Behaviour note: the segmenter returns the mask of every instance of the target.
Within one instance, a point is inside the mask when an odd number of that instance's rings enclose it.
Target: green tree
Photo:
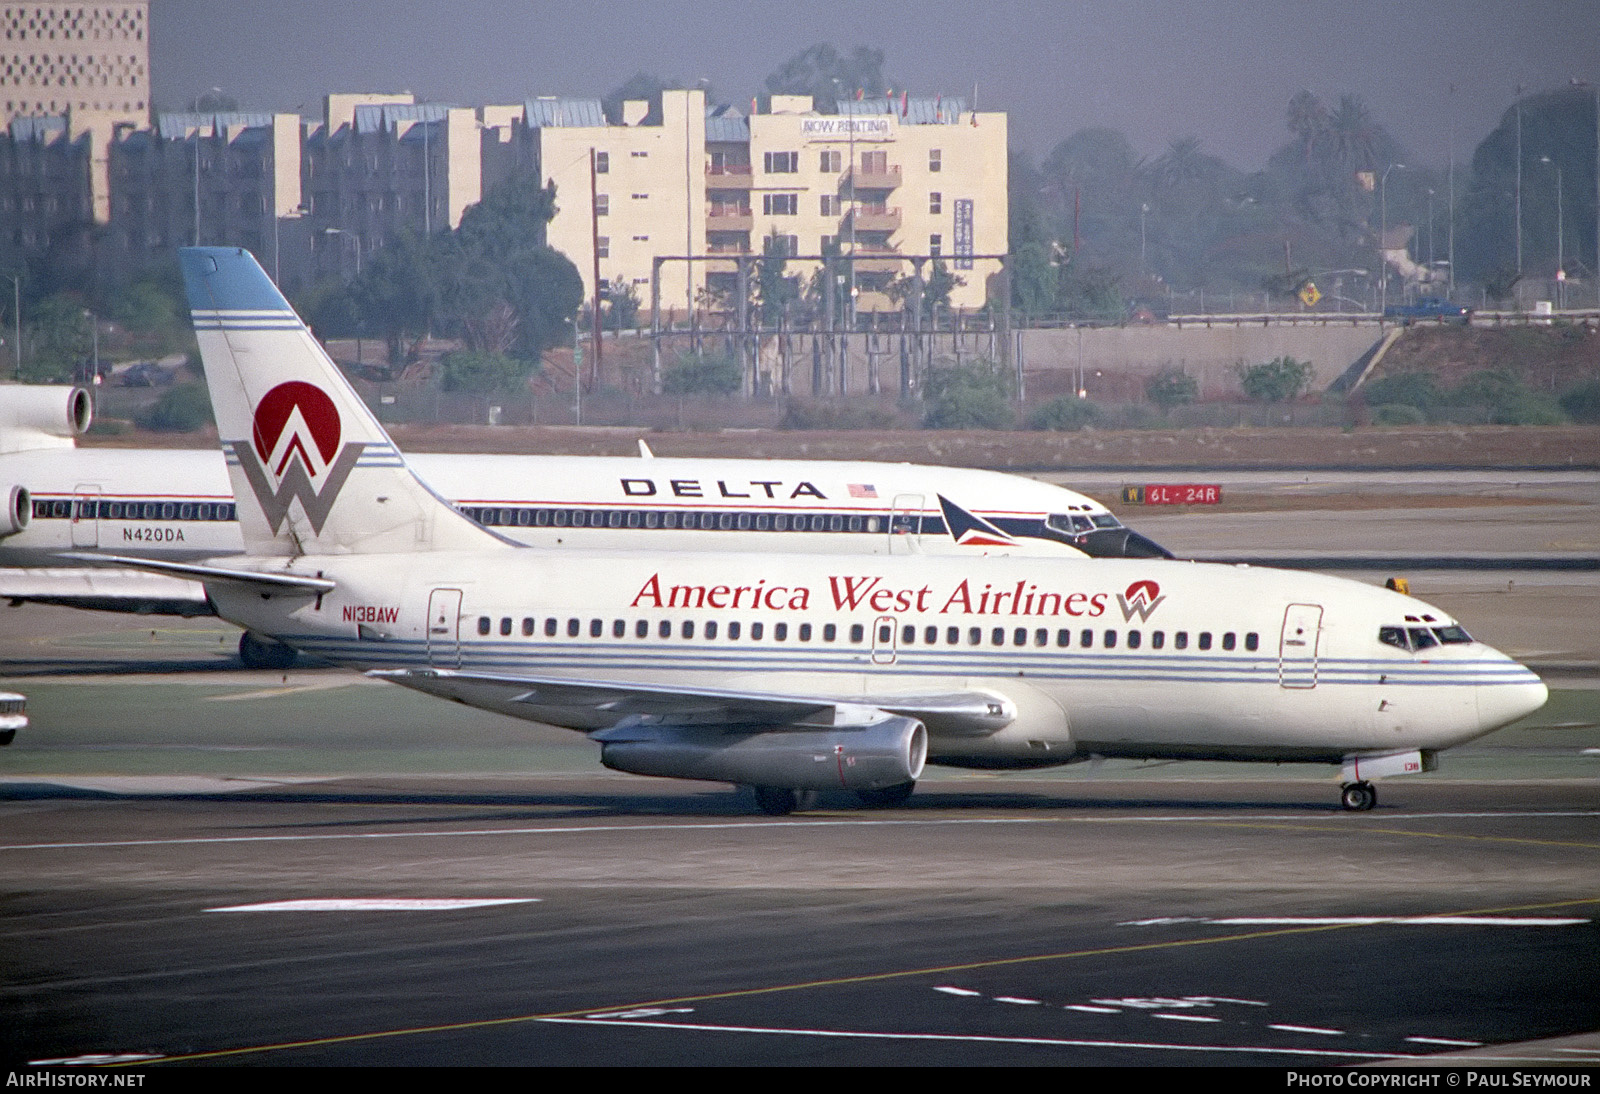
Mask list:
[[[1244,393],[1252,400],[1266,404],[1291,402],[1309,387],[1315,371],[1310,363],[1298,361],[1286,355],[1266,363],[1252,366],[1240,365],[1237,369]]]
[[[212,423],[213,419],[210,399],[204,383],[186,383],[172,386],[144,412],[138,416],[138,423],[142,428],[156,432],[192,432]]]
[[[817,111],[825,113],[834,113],[837,98],[852,98],[858,90],[866,96],[882,96],[887,89],[882,72],[885,56],[884,51],[859,45],[847,55],[841,55],[831,44],[819,43],[790,58],[765,78],[765,88],[771,94],[812,95]]]
[[[468,350],[446,353],[440,360],[441,388],[446,391],[471,393],[481,395],[511,394],[521,389],[537,370],[537,362],[496,353]]]
[[[981,360],[971,363],[938,367],[927,374],[923,394],[925,408],[924,427],[934,429],[1008,429],[1014,422],[1014,413],[1009,400],[1011,385],[1009,374],[995,363]]]
[[[1394,374],[1369,382],[1359,390],[1367,406],[1400,405],[1412,407],[1424,412],[1431,410],[1440,404],[1442,398],[1436,375],[1432,371],[1421,370]]]
[[[58,293],[42,300],[25,317],[24,380],[35,383],[70,382],[78,365],[91,357],[93,342],[92,321],[79,300],[73,296]]]
[[[788,305],[800,299],[801,293],[798,278],[789,276],[787,270],[788,243],[786,238],[774,230],[764,241],[763,254],[757,261],[756,289],[763,326],[775,327]]]
[[[1178,406],[1191,403],[1197,398],[1199,391],[1197,380],[1180,368],[1169,366],[1150,376],[1146,382],[1145,389],[1147,397],[1158,406],[1165,416]]]
[[[664,370],[662,381],[664,393],[678,396],[697,395],[731,395],[740,391],[743,380],[743,371],[737,359],[727,354],[686,354]]]
[[[1104,417],[1099,407],[1089,401],[1068,395],[1061,395],[1037,408],[1031,416],[1029,423],[1032,429],[1062,432],[1077,431],[1097,423]]]
[[[385,340],[390,368],[397,371],[412,362],[418,344],[428,329],[437,307],[436,281],[429,241],[407,233],[400,233],[368,260],[361,276],[352,283],[350,290],[351,302],[362,331],[377,335]]]

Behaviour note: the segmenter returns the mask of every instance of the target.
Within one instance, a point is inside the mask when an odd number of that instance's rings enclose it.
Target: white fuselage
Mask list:
[[[1068,536],[1121,527],[1105,506],[1081,494],[1029,479],[981,470],[870,462],[425,454],[406,457],[422,479],[466,514],[520,544],[549,548],[773,551],[842,554],[945,554],[1021,553],[1080,558]],[[222,453],[196,450],[56,449],[0,454],[0,480],[29,488],[33,518],[23,530],[0,538],[0,567],[48,566],[61,551],[99,550],[157,558],[205,558],[244,550]],[[941,494],[1014,536],[1013,546],[963,547],[948,534],[937,495]]]
[[[304,557],[271,565],[274,571],[331,578],[338,587],[320,597],[212,588],[219,615],[297,647],[360,669],[432,668],[654,685],[704,686],[833,699],[980,689],[1004,695],[1019,711],[1011,725],[985,738],[931,739],[931,760],[975,766],[1041,766],[1099,755],[1337,762],[1347,754],[1446,748],[1506,724],[1544,702],[1545,686],[1525,667],[1462,634],[1417,653],[1380,642],[1381,628],[1407,626],[1446,634],[1455,624],[1435,608],[1394,592],[1320,575],[1164,560],[987,558],[983,559],[543,552],[506,550],[360,557]],[[560,715],[529,705],[501,705],[505,712],[560,724]]]

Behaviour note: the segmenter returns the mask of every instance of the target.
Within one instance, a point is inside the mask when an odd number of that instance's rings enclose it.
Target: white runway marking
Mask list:
[[[938,986],[933,990],[953,995],[965,997],[972,997],[979,996],[981,993],[972,990],[949,986]]]
[[[1117,1014],[1121,1012],[1118,1008],[1077,1004],[1068,1004],[1063,1009],[1071,1010],[1089,1013],[1106,1014]]]
[[[1590,923],[1588,918],[1548,917],[1464,916],[1359,917],[1233,917],[1198,920],[1206,924],[1232,926],[1272,926],[1367,925],[1395,924],[1408,925],[1445,925],[1535,927],[1580,925]]]
[[[1222,1019],[1208,1016],[1164,1013],[1155,1013],[1151,1017],[1168,1020],[1215,1023],[1220,1023]]]
[[[539,898],[473,898],[455,899],[427,898],[326,898],[322,899],[302,899],[208,908],[206,912],[294,912],[299,911],[322,912],[362,911],[431,911],[454,910],[537,902]]]
[[[1330,1036],[1345,1036],[1345,1031],[1333,1029],[1285,1024],[1269,1024],[1268,1028],[1281,1031]]]
[[[160,1054],[142,1054],[126,1053],[124,1054],[84,1054],[71,1057],[29,1060],[29,1066],[101,1066],[115,1064],[124,1064],[163,1059]]]
[[[1482,1047],[1482,1042],[1442,1038],[1415,1036],[1405,1038],[1406,1042],[1454,1047]]]
[[[993,1001],[1004,1003],[1035,1006],[1043,1004],[1040,1000],[1016,997],[998,996]]]
[[[582,1018],[545,1018],[538,1021],[559,1024],[577,1024],[618,1028],[640,1027],[688,1031],[851,1039],[868,1039],[1028,1045],[1057,1047],[1113,1048],[1244,1055],[1275,1055],[1340,1059],[1405,1059],[1418,1057],[1395,1053],[1380,1053],[1240,1045],[1212,1045],[1147,1042],[921,1033],[731,1026],[645,1021],[617,1021]]]

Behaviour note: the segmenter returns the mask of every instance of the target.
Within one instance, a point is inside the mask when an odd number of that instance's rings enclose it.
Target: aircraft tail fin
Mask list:
[[[385,432],[251,254],[240,248],[183,248],[179,256],[216,421],[229,468],[247,552],[260,555],[401,553],[431,550],[471,550],[508,546],[508,542],[464,517],[413,474]]]

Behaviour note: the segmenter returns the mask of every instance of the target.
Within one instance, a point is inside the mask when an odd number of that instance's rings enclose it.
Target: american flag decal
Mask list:
[[[869,484],[853,484],[848,484],[848,492],[850,497],[855,498],[861,498],[874,499],[878,498],[878,494],[874,486]]]

